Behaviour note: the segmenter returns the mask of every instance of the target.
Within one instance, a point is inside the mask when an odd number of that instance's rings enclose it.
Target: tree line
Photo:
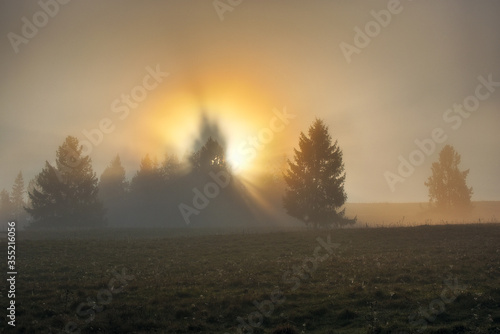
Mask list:
[[[126,222],[135,222],[134,226],[161,226],[183,226],[177,204],[183,199],[191,196],[191,189],[207,181],[207,174],[224,171],[231,175],[231,168],[226,161],[224,148],[217,139],[211,137],[185,161],[181,161],[174,155],[166,154],[161,162],[147,155],[141,160],[139,169],[129,182],[118,154],[114,157],[98,179],[93,169],[91,157],[82,155],[83,148],[76,137],[68,136],[56,152],[55,165],[47,163],[25,189],[22,172],[17,175],[10,193],[4,189],[0,193],[0,219],[5,220],[27,221],[30,228],[65,228],[102,227],[110,224],[116,226],[122,225]],[[344,189],[346,176],[342,152],[337,141],[333,141],[328,128],[322,120],[316,119],[309,128],[307,134],[301,133],[292,159],[288,159],[282,174],[282,206],[287,214],[313,227],[339,227],[356,223],[356,218],[347,218],[343,207],[348,197]],[[472,191],[465,182],[469,171],[459,171],[460,157],[451,145],[446,145],[439,154],[439,161],[432,165],[432,174],[425,183],[429,190],[429,201],[438,208],[469,207]],[[223,214],[236,223],[246,215],[254,220],[267,220],[269,216],[255,214],[257,206],[249,204],[252,199],[241,182],[231,177],[231,185],[210,213],[206,213],[205,220],[218,220]]]

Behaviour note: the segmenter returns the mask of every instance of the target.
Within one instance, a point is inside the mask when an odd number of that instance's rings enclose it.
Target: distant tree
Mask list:
[[[169,155],[170,154],[165,154],[165,158],[160,167],[160,172],[165,180],[168,181],[172,180],[178,177],[180,172],[181,172],[181,164],[178,158],[175,154]]]
[[[117,155],[111,162],[101,175],[99,183],[99,196],[104,202],[111,201],[118,199],[122,199],[126,193],[128,188],[128,183],[125,176],[125,170],[121,163],[119,155]]]
[[[26,208],[30,208],[32,207],[31,203],[31,199],[29,195],[31,193],[36,189],[39,191],[41,190],[38,186],[36,181],[36,177],[35,177],[28,182],[28,185],[26,190],[27,196],[25,210]]]
[[[167,205],[166,194],[166,182],[156,158],[152,158],[147,154],[141,161],[139,169],[133,177],[131,181],[130,190],[128,194],[126,203],[127,207],[123,208],[122,212],[117,212],[116,216],[123,216],[123,212],[127,214],[126,220],[140,223],[141,225],[150,224],[155,224],[164,217],[158,213]]]
[[[154,195],[159,189],[163,188],[164,180],[159,166],[156,158],[151,159],[148,153],[141,161],[140,168],[137,172],[133,177],[131,181],[131,193],[134,195],[142,194],[145,195],[149,194]]]
[[[126,179],[126,173],[119,156],[117,155],[105,169],[101,175],[98,187],[99,189],[99,197],[102,201],[107,211],[107,215],[108,221],[112,224],[118,224],[123,220],[128,218],[129,214],[128,210],[129,208],[129,203],[127,203],[128,196],[129,184]]]
[[[14,182],[11,192],[11,198],[13,214],[16,220],[24,220],[26,213],[24,208],[26,204],[25,199],[25,187],[22,172],[19,172]]]
[[[317,119],[309,129],[308,136],[301,132],[299,140],[299,149],[294,149],[294,162],[288,160],[288,166],[283,175],[286,185],[285,194],[283,198],[283,204],[288,214],[314,227],[325,226],[333,226],[338,227],[354,223],[355,219],[346,219],[344,210],[338,211],[344,204],[347,198],[344,188],[345,174],[341,151],[336,142],[332,144],[331,137],[328,132],[328,128],[321,120]]]
[[[463,208],[470,207],[471,203],[471,197],[473,192],[472,187],[467,187],[466,180],[469,170],[460,171],[459,166],[461,161],[461,157],[451,145],[446,145],[441,151],[439,155],[439,161],[433,163],[431,168],[432,174],[425,183],[429,190],[429,197],[430,203],[441,209],[456,208]]]
[[[8,191],[4,189],[0,192],[0,218],[2,221],[9,220],[13,218],[12,213],[12,204],[10,195]]]
[[[224,148],[220,145],[218,141],[213,139],[212,137],[209,137],[206,143],[197,151],[192,155],[190,160],[193,168],[196,171],[203,171],[212,170],[214,171],[227,170],[227,166],[225,156],[225,152]]]
[[[36,227],[43,227],[64,226],[65,221],[69,215],[68,209],[66,206],[66,193],[64,185],[59,178],[56,169],[47,162],[46,162],[45,166],[39,174],[35,178],[36,185],[33,189],[33,192],[28,192],[30,206],[25,209],[31,216]]]
[[[33,219],[33,227],[80,227],[101,226],[105,223],[103,206],[98,197],[97,178],[92,168],[90,156],[82,156],[82,149],[77,138],[69,136],[59,148],[56,153],[56,166],[51,166],[47,161],[45,166],[35,179],[37,183],[29,194],[30,206],[26,209]]]

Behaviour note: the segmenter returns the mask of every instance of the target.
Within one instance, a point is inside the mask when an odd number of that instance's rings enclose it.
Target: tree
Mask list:
[[[4,189],[0,192],[0,220],[15,220],[21,226],[26,218],[26,213],[24,209],[25,204],[24,193],[25,193],[24,180],[21,172],[19,172],[15,180],[12,188],[11,193]]]
[[[11,192],[11,198],[13,214],[15,219],[19,220],[25,218],[25,212],[24,208],[26,204],[24,197],[25,189],[24,181],[23,177],[22,172],[19,172],[14,182]]]
[[[130,191],[127,197],[126,206],[120,212],[113,210],[114,217],[119,217],[126,213],[126,220],[138,221],[142,224],[152,224],[161,221],[162,217],[164,220],[166,216],[162,216],[158,213],[165,207],[167,202],[165,197],[166,191],[166,182],[156,158],[151,159],[148,153],[141,161],[140,168],[133,177],[131,181]]]
[[[29,195],[31,206],[26,209],[33,218],[33,227],[80,227],[101,226],[105,223],[103,206],[98,197],[97,177],[93,171],[90,157],[81,155],[83,149],[77,138],[68,136],[64,142],[58,149],[56,153],[56,163],[55,167],[46,162],[45,166],[35,179],[36,183]]]
[[[218,141],[213,139],[212,137],[209,137],[206,143],[197,151],[191,156],[191,162],[192,166],[195,171],[207,171],[211,170],[214,171],[227,170],[227,166],[225,158],[225,152],[224,148],[220,145]]]
[[[315,227],[332,225],[337,227],[354,223],[355,219],[348,219],[344,216],[345,210],[338,211],[344,204],[347,198],[344,188],[345,177],[342,153],[336,142],[332,145],[331,137],[328,132],[328,128],[321,120],[317,119],[309,129],[308,136],[301,132],[299,140],[299,149],[294,149],[294,162],[287,160],[287,168],[283,174],[286,185],[285,194],[283,198],[283,204],[288,214],[303,221],[308,225]]]
[[[0,192],[0,219],[3,221],[12,219],[12,204],[10,195],[8,191],[4,189]]]
[[[471,197],[473,192],[472,187],[467,187],[466,180],[469,170],[459,171],[459,165],[461,161],[461,157],[452,146],[446,145],[441,151],[439,155],[439,161],[433,163],[431,168],[432,174],[424,184],[429,188],[429,197],[430,203],[441,209],[458,208],[463,208],[470,207],[471,203]]]
[[[126,173],[124,167],[122,166],[120,157],[117,155],[105,169],[101,175],[98,187],[99,187],[99,197],[102,201],[107,211],[107,216],[109,224],[117,224],[121,221],[128,218],[129,211],[127,211],[128,207],[127,199],[129,185],[126,179]]]
[[[125,170],[122,165],[118,154],[111,162],[101,175],[99,183],[99,197],[105,202],[109,201],[113,201],[117,199],[123,199],[123,196],[127,193],[128,183],[125,177]]]
[[[156,159],[151,159],[147,153],[146,155],[141,161],[140,168],[134,176],[131,181],[131,192],[135,195],[139,194],[143,195],[148,194],[154,195],[158,190],[162,188],[164,182],[160,168]]]
[[[36,189],[39,191],[41,190],[37,184],[36,179],[36,177],[32,179],[28,182],[27,190],[26,188],[27,198],[25,208],[26,211],[26,208],[30,208],[32,207],[32,203],[31,199],[29,195],[31,193]]]
[[[165,157],[163,162],[161,166],[160,167],[160,172],[165,180],[166,181],[170,181],[178,177],[181,171],[181,162],[180,164],[178,157],[174,154],[170,155],[165,153]]]

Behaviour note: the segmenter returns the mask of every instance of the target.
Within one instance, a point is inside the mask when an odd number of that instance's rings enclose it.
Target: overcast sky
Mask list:
[[[240,4],[215,7],[213,1],[72,1],[54,6],[55,0],[35,1],[1,1],[0,6],[0,158],[0,188],[10,189],[17,173],[22,170],[27,182],[40,172],[45,160],[54,161],[57,148],[69,134],[86,141],[85,133],[104,125],[103,138],[89,149],[98,176],[116,154],[120,154],[130,177],[138,167],[141,156],[148,153],[161,157],[165,151],[183,156],[194,140],[202,111],[219,124],[228,148],[233,150],[268,127],[277,110],[295,115],[259,152],[259,164],[285,154],[290,157],[301,131],[306,131],[316,117],[322,118],[342,150],[347,174],[346,191],[351,202],[396,202],[427,201],[427,191],[423,183],[430,174],[430,167],[443,145],[452,144],[462,157],[462,169],[470,169],[468,184],[474,188],[473,200],[500,200],[500,83],[500,45],[500,2],[496,1],[352,1],[272,1],[244,0]],[[397,176],[400,156],[419,165],[389,186],[387,175]],[[439,140],[424,147],[431,153],[413,153],[418,147],[414,140],[431,140],[433,131],[439,134]],[[468,102],[470,111],[447,110]]]

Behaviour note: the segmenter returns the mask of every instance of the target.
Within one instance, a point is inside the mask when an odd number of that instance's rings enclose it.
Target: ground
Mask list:
[[[101,232],[69,233],[73,240],[64,240],[61,233],[44,240],[47,235],[39,232],[19,232],[17,245],[16,328],[1,327],[5,333],[61,333],[64,328],[77,333],[240,333],[270,333],[286,324],[299,333],[439,333],[500,333],[500,224],[458,225],[279,232],[259,234],[234,233],[214,235],[210,232],[158,230],[151,231],[111,230]],[[1,293],[5,311],[7,291],[3,285]],[[8,249],[3,239],[1,249]]]

